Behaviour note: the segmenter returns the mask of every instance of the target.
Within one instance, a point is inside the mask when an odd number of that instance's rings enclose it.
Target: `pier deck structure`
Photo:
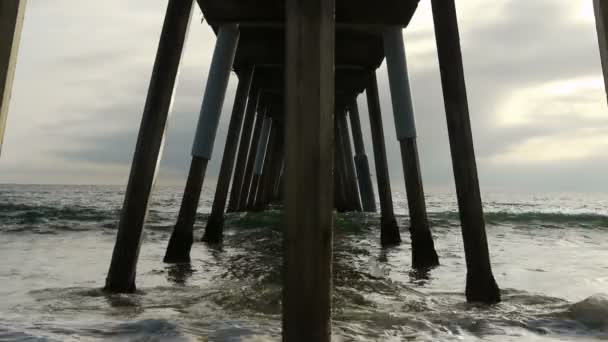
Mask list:
[[[427,216],[417,143],[413,97],[410,90],[403,30],[407,28],[418,6],[418,0],[258,0],[168,0],[167,8],[144,109],[105,289],[112,292],[135,292],[136,268],[148,203],[155,179],[181,58],[194,6],[198,5],[217,38],[193,144],[191,164],[180,209],[165,257],[166,262],[189,262],[197,210],[208,162],[213,156],[222,160],[212,211],[207,221],[203,241],[214,244],[222,241],[225,211],[265,210],[272,201],[282,201],[284,218],[283,336],[285,341],[329,341],[331,336],[332,246],[335,211],[376,211],[376,192],[380,209],[379,229],[383,246],[399,244],[401,239],[394,212],[386,149],[380,106],[376,72],[383,60],[387,63],[394,125],[401,152],[410,217],[409,229],[412,243],[412,268],[423,269],[439,265]],[[500,292],[492,273],[486,236],[467,99],[455,0],[431,0],[441,79],[467,268],[466,297],[471,302],[495,303],[500,301]],[[26,0],[2,0],[0,4],[0,150],[9,105]],[[228,129],[228,140],[220,153],[214,153],[214,143],[229,77],[234,70],[239,80]],[[605,80],[608,80],[608,3],[604,0],[593,0]],[[363,93],[367,96],[377,188],[372,183],[356,98]]]

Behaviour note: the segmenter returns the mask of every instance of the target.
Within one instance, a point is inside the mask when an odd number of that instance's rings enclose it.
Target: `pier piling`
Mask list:
[[[250,189],[252,185],[257,148],[263,128],[266,108],[256,115],[256,117],[251,142],[249,148],[241,192],[239,198],[237,205],[237,211],[241,211],[246,210]]]
[[[356,98],[354,98],[349,105],[349,115],[355,150],[354,160],[357,173],[357,177],[362,204],[363,211],[368,212],[376,212],[376,205],[374,191],[370,173],[369,164],[364,145],[361,126],[359,113]]]
[[[334,188],[334,206],[338,212],[346,212],[351,210],[349,203],[350,198],[346,183],[346,179],[343,160],[343,153],[339,128],[339,124],[337,122],[337,116],[335,116],[334,129]]]
[[[169,0],[151,78],[147,97],[142,118],[123,206],[118,227],[117,236],[106,281],[105,290],[113,292],[135,292],[136,269],[144,223],[146,216],[150,194],[154,184],[164,137],[167,118],[170,111],[181,57],[191,16],[193,1],[189,0]]]
[[[251,180],[251,186],[250,188],[246,206],[247,210],[254,210],[258,191],[260,187],[260,182],[263,170],[264,163],[266,156],[267,147],[271,136],[271,131],[274,129],[273,124],[273,120],[269,115],[265,116],[255,154],[253,173]]]
[[[254,67],[248,67],[244,71],[237,87],[233,109],[229,125],[225,147],[219,173],[212,210],[208,218],[206,229],[202,240],[209,243],[219,243],[222,239],[223,235],[224,213],[237,150],[238,139],[241,132],[242,124],[248,97],[254,72]]]
[[[428,220],[416,140],[416,131],[414,113],[412,102],[402,30],[401,26],[395,26],[385,29],[383,34],[384,44],[389,81],[397,139],[399,139],[410,219],[410,231],[412,251],[412,267],[417,269],[438,266],[439,262]]]
[[[334,0],[286,0],[286,52],[285,117],[286,121],[285,216],[283,287],[283,341],[295,342],[302,341],[330,342],[331,337],[332,259],[333,221],[333,189],[334,93],[335,5]]]
[[[349,203],[351,203],[351,210],[362,212],[361,200],[358,186],[357,177],[352,150],[349,130],[346,115],[346,110],[344,109],[337,113],[338,116],[336,121],[339,126],[340,135],[343,155],[346,174],[349,197]]]
[[[454,0],[431,0],[439,62],[452,160],[464,245],[467,268],[466,295],[468,302],[474,302],[495,303],[500,301],[500,291],[492,273],[481,199],[468,106],[458,25]]]
[[[0,155],[1,157],[3,141],[11,97],[13,81],[17,62],[17,58],[20,42],[20,40],[27,2],[26,0],[2,0],[0,3]]]
[[[401,243],[401,239],[398,226],[395,218],[389,174],[381,112],[379,98],[377,82],[375,71],[371,70],[369,74],[368,86],[366,92],[368,105],[373,149],[374,153],[375,164],[381,212],[381,244],[384,246],[396,245]]]
[[[193,228],[196,218],[196,214],[208,162],[211,158],[213,147],[226,92],[239,38],[239,32],[236,25],[227,24],[222,26],[219,30],[211,64],[193,144],[191,166],[176,224],[171,235],[164,261],[173,263],[186,262],[190,260],[189,254],[193,238]]]
[[[600,55],[601,59],[601,63],[603,70],[605,90],[608,97],[608,3],[604,0],[593,0],[594,9],[599,46]]]
[[[263,179],[260,198],[257,204],[257,210],[265,210],[272,199],[279,172],[283,162],[284,148],[284,128],[281,122],[277,119],[275,122],[276,132],[275,140],[272,145],[272,149],[270,151],[270,143],[269,146],[270,158],[267,158],[268,162],[268,166],[267,171],[263,171],[264,176]]]
[[[258,185],[254,200],[251,209],[255,211],[260,211],[264,209],[265,203],[264,204],[265,188],[269,181],[269,177],[272,164],[278,141],[279,131],[283,129],[278,123],[277,119],[273,119],[264,155],[264,161],[262,165],[261,173],[259,174]]]
[[[255,118],[259,101],[259,92],[257,88],[252,88],[250,91],[249,98],[244,119],[236,161],[233,178],[227,210],[229,212],[239,211],[239,203],[245,175],[248,153],[251,142]]]

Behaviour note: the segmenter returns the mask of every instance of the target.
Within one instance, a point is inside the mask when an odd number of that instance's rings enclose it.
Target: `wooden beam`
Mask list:
[[[331,337],[332,259],[333,233],[333,197],[334,57],[335,39],[334,0],[286,0],[286,78],[285,101],[286,130],[285,211],[283,309],[283,341],[295,342],[302,341],[330,342]]]

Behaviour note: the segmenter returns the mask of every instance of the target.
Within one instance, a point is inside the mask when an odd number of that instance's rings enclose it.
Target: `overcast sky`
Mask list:
[[[591,0],[457,0],[472,125],[482,188],[524,191],[608,191],[608,111],[603,85]],[[103,1],[29,0],[0,167],[0,183],[98,183],[125,184],[127,178],[167,0],[109,0]],[[424,181],[427,188],[449,188],[453,185],[447,133],[429,0],[423,0],[405,34],[405,38],[419,138],[420,155]],[[189,164],[191,146],[215,38],[197,7],[191,25],[172,114],[158,183],[183,185]],[[383,65],[378,71],[391,177],[395,191],[402,191],[403,177],[393,121],[386,70]],[[209,182],[217,175],[236,83],[233,75],[224,107],[220,129],[209,171]],[[369,128],[365,96],[359,96],[365,138],[369,141]],[[372,148],[368,144],[367,152],[373,163]]]

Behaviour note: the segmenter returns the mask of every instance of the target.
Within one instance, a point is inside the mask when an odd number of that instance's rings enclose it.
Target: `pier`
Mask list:
[[[277,203],[283,209],[283,341],[329,341],[331,336],[332,260],[335,215],[339,212],[379,212],[380,245],[387,248],[402,243],[400,228],[409,230],[411,241],[411,268],[419,271],[440,266],[425,202],[424,182],[419,155],[414,108],[408,73],[408,63],[403,35],[418,6],[418,0],[382,0],[372,3],[360,0],[261,0],[168,0],[118,227],[116,241],[104,289],[117,294],[136,291],[137,264],[149,199],[154,187],[183,50],[190,24],[194,6],[199,6],[209,27],[217,35],[191,151],[191,161],[180,207],[165,253],[165,263],[189,263],[191,250],[197,243],[218,244],[224,239],[224,217],[227,212],[262,211]],[[455,0],[431,0],[446,118],[467,270],[466,300],[491,304],[500,302],[500,290],[493,275],[487,239],[468,104]],[[10,100],[26,0],[4,0],[0,4],[0,154]],[[386,151],[387,144],[398,144],[408,204],[409,227],[397,226]],[[213,157],[222,161],[211,209],[201,242],[195,240],[194,227],[208,163]],[[397,141],[386,141],[376,71],[384,61],[387,66],[392,104],[392,114]],[[229,79],[233,71],[239,79],[224,146],[214,146]],[[605,77],[608,81],[608,2],[595,0],[598,38]],[[365,146],[357,101],[359,95],[367,98],[372,144]],[[375,185],[367,153],[374,153]]]

